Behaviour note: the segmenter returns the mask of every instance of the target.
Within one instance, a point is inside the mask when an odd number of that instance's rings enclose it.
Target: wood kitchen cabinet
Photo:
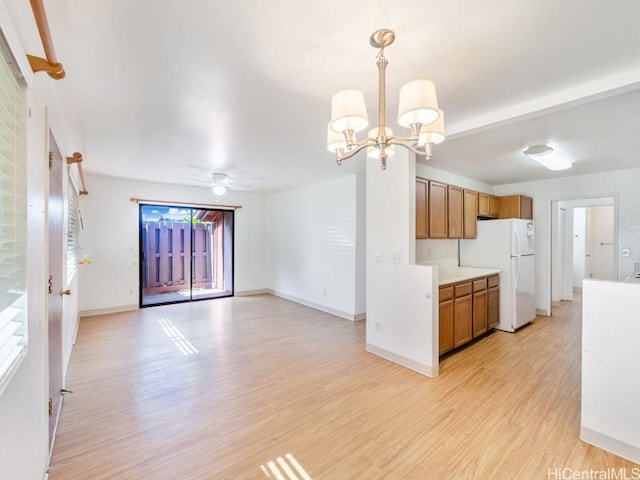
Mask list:
[[[491,330],[498,325],[499,317],[499,274],[447,285],[439,287],[439,354],[442,355],[463,345]]]
[[[453,349],[453,336],[454,314],[453,293],[453,289],[452,285],[447,287],[441,287],[439,291],[439,354],[441,355]]]
[[[488,303],[487,294],[487,278],[473,281],[473,339],[487,331],[487,307]]]
[[[499,322],[499,275],[495,275],[488,278],[487,303],[487,327],[489,330],[495,328]]]
[[[428,180],[417,178],[416,181],[416,227],[416,239],[424,239],[428,238]]]
[[[486,193],[478,192],[478,203],[477,216],[483,218],[498,218],[500,214],[500,197]]]
[[[468,239],[473,239],[477,237],[477,215],[478,193],[472,190],[464,189],[463,194],[463,238]]]
[[[500,197],[493,195],[492,194],[489,198],[489,209],[490,217],[495,218],[499,218],[500,212]]]
[[[448,238],[463,238],[464,218],[464,200],[463,189],[460,187],[449,185],[447,186],[448,218]]]
[[[448,192],[447,185],[439,182],[429,181],[428,210],[428,228],[429,238],[448,238]]]
[[[499,218],[515,218],[533,220],[532,211],[532,205],[533,199],[530,197],[522,195],[510,195],[500,197],[500,207],[499,205],[500,213]]]
[[[454,306],[453,341],[454,349],[468,342],[473,338],[472,329],[472,286],[471,282],[454,285]]]

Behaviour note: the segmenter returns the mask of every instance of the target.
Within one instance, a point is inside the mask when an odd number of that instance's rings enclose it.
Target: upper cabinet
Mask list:
[[[417,178],[416,181],[416,239],[424,239],[428,238],[428,181],[423,179]]]
[[[500,197],[500,213],[499,218],[515,218],[532,220],[533,218],[532,214],[533,210],[532,206],[533,198],[522,195],[511,195],[509,196],[504,196]]]
[[[462,238],[473,239],[477,237],[477,218],[513,218],[532,219],[532,198],[523,195],[497,196],[460,187],[417,177],[415,194],[416,208],[415,212],[416,220],[415,226],[417,239],[458,239]]]
[[[448,238],[448,186],[444,183],[429,181],[428,212],[428,222],[429,238]]]
[[[478,199],[479,194],[472,190],[464,189],[463,198],[463,238],[468,239],[472,239],[477,237],[477,221]]]
[[[448,199],[448,238],[463,238],[463,204],[464,200],[463,193],[463,189],[459,187],[451,185],[447,185]]]
[[[478,195],[478,205],[477,216],[483,218],[499,218],[500,212],[500,197],[493,195],[485,193],[480,192]]]

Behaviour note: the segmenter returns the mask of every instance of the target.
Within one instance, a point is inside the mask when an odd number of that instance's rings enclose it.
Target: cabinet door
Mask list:
[[[451,185],[448,185],[447,189],[448,201],[448,238],[463,238],[463,204],[464,200],[463,193],[463,189],[459,187]]]
[[[489,199],[489,210],[490,216],[494,218],[498,218],[500,214],[500,197],[499,197],[492,195]]]
[[[453,301],[451,298],[450,300],[439,302],[439,354],[441,355],[453,349],[453,321],[454,319],[453,314],[454,308]]]
[[[490,195],[485,193],[480,192],[478,195],[478,211],[477,216],[482,217],[490,217]]]
[[[487,329],[493,329],[498,325],[499,321],[499,287],[495,286],[488,289],[487,294]]]
[[[519,218],[531,220],[533,219],[532,214],[532,198],[524,196],[521,196],[520,201],[520,209],[521,217]]]
[[[447,224],[447,185],[442,183],[430,181],[429,186],[428,213],[429,211],[428,220],[429,238],[447,238],[448,233]]]
[[[473,294],[473,337],[479,336],[487,331],[487,290],[483,290]]]
[[[454,348],[462,345],[468,342],[472,339],[472,295],[471,294],[460,297],[456,297],[454,300]]]
[[[416,239],[424,239],[428,238],[428,180],[416,179]]]
[[[464,191],[463,210],[463,218],[464,222],[463,227],[463,238],[468,239],[472,239],[477,237],[477,215],[478,193],[474,191],[465,189]]]

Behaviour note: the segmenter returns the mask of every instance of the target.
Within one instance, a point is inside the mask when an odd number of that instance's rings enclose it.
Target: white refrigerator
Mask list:
[[[532,321],[536,316],[535,297],[535,267],[533,222],[529,220],[516,219],[478,220],[476,239],[460,240],[460,267],[479,267],[500,269],[500,317],[497,329],[512,332]]]

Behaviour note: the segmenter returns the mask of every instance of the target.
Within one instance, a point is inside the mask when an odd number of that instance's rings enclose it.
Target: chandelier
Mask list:
[[[378,127],[370,130],[367,137],[358,141],[355,134],[369,126],[364,96],[361,91],[351,88],[342,90],[333,95],[331,105],[331,119],[327,128],[327,149],[335,154],[338,165],[366,148],[368,157],[380,159],[382,170],[386,169],[387,159],[394,154],[396,145],[402,146],[417,154],[431,158],[433,146],[444,140],[444,113],[438,107],[435,86],[431,80],[421,79],[410,81],[402,86],[399,93],[399,105],[397,121],[399,125],[410,129],[409,137],[394,136],[392,130],[386,126],[386,107],[385,72],[388,62],[384,55],[384,48],[392,44],[395,39],[395,33],[388,29],[381,29],[373,33],[370,38],[370,44],[379,50],[376,63],[378,68],[379,87],[378,102]]]

